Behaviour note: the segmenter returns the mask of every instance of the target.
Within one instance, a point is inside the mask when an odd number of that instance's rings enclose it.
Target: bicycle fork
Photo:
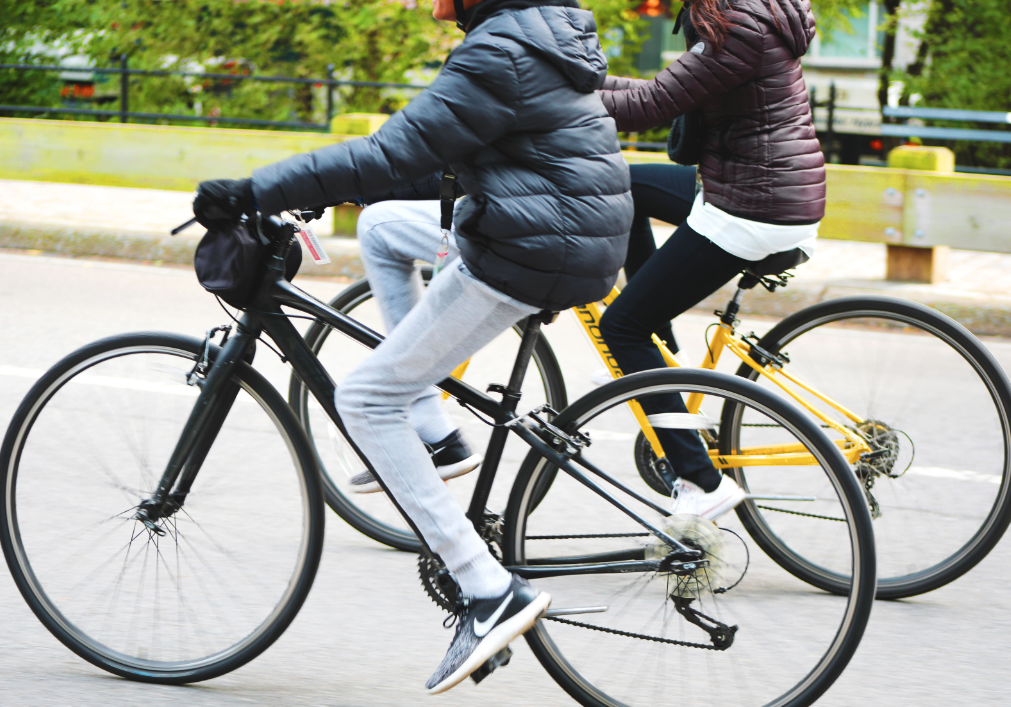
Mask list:
[[[212,337],[216,330],[210,330],[205,338],[202,354],[187,380],[201,389],[195,405],[184,427],[153,495],[139,505],[136,516],[149,530],[159,535],[166,534],[157,522],[171,516],[181,509],[196,477],[239,392],[239,386],[232,378],[233,372],[255,345],[258,332],[252,331],[248,316],[242,319],[236,333],[229,338],[226,330],[223,345],[203,378],[197,375],[202,361],[209,357]]]

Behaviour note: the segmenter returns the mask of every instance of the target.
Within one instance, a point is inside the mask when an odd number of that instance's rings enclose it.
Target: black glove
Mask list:
[[[201,182],[198,187],[193,206],[194,215],[199,223],[208,229],[227,227],[237,223],[241,215],[255,212],[254,197],[250,179],[234,180],[221,179]]]

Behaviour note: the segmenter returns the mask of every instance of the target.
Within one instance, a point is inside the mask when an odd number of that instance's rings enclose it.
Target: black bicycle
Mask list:
[[[624,377],[595,390],[558,413],[546,405],[518,415],[526,370],[539,345],[540,329],[554,313],[528,317],[508,379],[494,388],[500,401],[451,377],[439,386],[491,427],[490,440],[467,514],[506,566],[552,593],[553,608],[525,637],[542,664],[569,694],[584,705],[650,704],[674,699],[680,704],[809,705],[833,683],[854,653],[868,619],[875,592],[875,558],[870,516],[860,485],[835,444],[805,415],[748,380],[699,370],[660,370]],[[281,276],[295,227],[273,219],[262,226],[271,243],[262,284],[236,326],[211,329],[203,340],[165,333],[136,333],[107,338],[79,349],[55,365],[32,387],[10,424],[0,452],[0,541],[16,584],[39,619],[65,645],[92,664],[128,679],[171,684],[200,681],[227,673],[253,659],[281,635],[304,602],[321,556],[325,508],[316,453],[288,404],[251,366],[258,339],[267,334],[324,411],[349,453],[368,469],[332,404],[336,385],[289,319],[306,315],[371,349],[382,340],[374,331],[301,291]],[[838,521],[805,539],[805,556],[849,586],[841,598],[814,591],[762,555],[751,556],[742,535],[693,516],[672,516],[662,497],[647,491],[626,450],[638,432],[626,402],[676,392],[738,403],[818,461],[826,492],[812,502]],[[487,510],[506,439],[514,436],[529,446],[501,515]],[[432,598],[452,607],[457,586],[438,559],[422,552],[422,581]],[[789,478],[789,470],[769,468],[770,478]]]

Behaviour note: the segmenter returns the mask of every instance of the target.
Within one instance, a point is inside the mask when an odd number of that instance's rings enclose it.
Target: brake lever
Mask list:
[[[184,223],[178,226],[170,231],[170,235],[174,236],[196,223],[198,218],[194,217]]]

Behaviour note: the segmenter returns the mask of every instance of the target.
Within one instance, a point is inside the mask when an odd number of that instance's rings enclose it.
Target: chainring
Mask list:
[[[637,471],[642,479],[650,489],[659,494],[669,497],[671,493],[671,488],[664,480],[656,466],[658,460],[652,447],[642,431],[640,430],[636,438],[634,446],[634,458]]]
[[[636,468],[640,476],[649,488],[659,494],[670,497],[672,492],[671,486],[665,481],[658,467],[659,461],[650,443],[641,429],[635,439],[633,451]],[[717,445],[715,440],[700,434],[700,440],[709,449],[715,449]],[[664,459],[663,463],[670,466],[670,462]],[[670,472],[676,477],[676,472]]]
[[[441,608],[450,613],[455,611],[459,594],[459,589],[452,575],[439,560],[423,552],[418,559],[418,570],[421,583],[429,597]]]
[[[423,552],[419,555],[418,562],[419,577],[426,592],[437,605],[451,613],[455,612],[460,592],[459,587],[455,579],[440,559]],[[501,554],[499,550],[503,542],[502,529],[503,518],[497,514],[486,511],[484,517],[480,534],[487,544],[490,552],[495,559],[501,561]]]

